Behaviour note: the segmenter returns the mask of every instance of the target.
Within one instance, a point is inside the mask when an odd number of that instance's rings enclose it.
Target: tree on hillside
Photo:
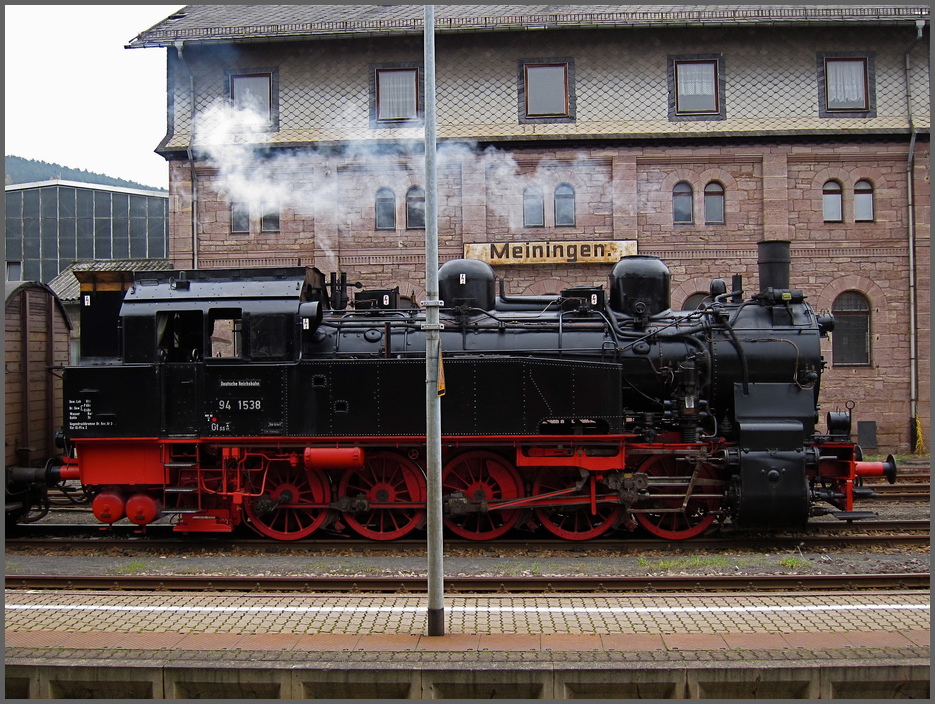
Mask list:
[[[30,183],[56,179],[80,182],[106,186],[165,191],[166,189],[146,185],[136,182],[63,166],[58,164],[7,155],[5,159],[5,184]]]

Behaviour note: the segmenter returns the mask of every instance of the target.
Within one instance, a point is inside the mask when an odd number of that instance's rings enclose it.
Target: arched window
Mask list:
[[[835,326],[832,335],[832,359],[834,365],[870,365],[870,306],[868,300],[862,293],[855,291],[846,291],[838,296],[833,303],[832,312],[835,319]]]
[[[829,180],[824,184],[822,193],[823,211],[823,220],[826,222],[843,222],[842,187],[837,181]]]
[[[425,228],[425,192],[423,188],[417,186],[413,186],[407,191],[406,198],[406,228],[413,229]]]
[[[575,226],[575,192],[572,186],[566,183],[562,183],[556,188],[554,194],[554,213],[556,226]]]
[[[873,186],[868,180],[860,180],[855,184],[854,193],[854,209],[855,221],[862,222],[874,221]]]
[[[394,230],[396,226],[396,204],[394,192],[390,189],[385,187],[379,189],[376,194],[375,203],[375,226],[377,230]]]
[[[693,192],[690,184],[682,180],[674,186],[673,193],[673,220],[675,224],[693,224]]]
[[[542,189],[537,186],[530,186],[524,191],[523,196],[524,227],[544,227],[544,198]]]
[[[723,186],[717,182],[711,182],[705,186],[704,195],[705,223],[710,224],[720,224],[725,222],[725,191]]]

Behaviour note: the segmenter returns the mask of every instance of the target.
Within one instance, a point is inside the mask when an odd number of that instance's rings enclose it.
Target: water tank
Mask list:
[[[670,271],[663,261],[657,257],[645,255],[634,255],[622,258],[614,267],[611,274],[611,307],[615,311],[638,317],[652,316],[670,310]]]
[[[451,308],[461,306],[480,308],[484,310],[493,310],[496,304],[495,283],[495,275],[491,266],[484,261],[469,259],[457,259],[446,262],[439,268],[439,296],[445,308]]]

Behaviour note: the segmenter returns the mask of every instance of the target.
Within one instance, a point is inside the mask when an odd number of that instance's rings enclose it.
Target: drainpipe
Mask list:
[[[910,136],[907,160],[907,212],[908,234],[909,277],[910,389],[910,442],[913,452],[921,442],[918,413],[917,299],[916,264],[915,202],[914,193],[914,153],[916,138],[912,100],[910,58],[911,53],[921,40],[925,24],[925,20],[916,20],[915,24],[917,33],[914,43],[904,52],[904,64],[907,113]]]
[[[197,180],[192,146],[194,135],[195,98],[194,75],[190,67],[183,57],[183,44],[182,40],[175,40],[175,46],[179,60],[189,73],[190,81],[189,91],[190,95],[191,114],[188,145],[186,151],[190,169],[191,187],[191,233],[192,255],[192,269],[198,269],[197,208]]]

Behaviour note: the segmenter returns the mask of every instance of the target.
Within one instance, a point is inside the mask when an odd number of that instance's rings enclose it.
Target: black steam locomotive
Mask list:
[[[830,512],[850,520],[863,476],[895,476],[894,462],[864,463],[851,439],[850,412],[829,413],[826,433],[817,432],[819,384],[823,366],[819,343],[834,321],[811,310],[802,291],[789,289],[789,244],[761,242],[760,291],[745,301],[740,278],[712,281],[709,300],[694,311],[671,311],[669,270],[658,257],[626,256],[613,267],[609,287],[575,287],[552,296],[506,296],[488,264],[475,260],[449,260],[439,271],[445,393],[441,403],[445,524],[456,536],[488,541],[514,528],[541,528],[569,540],[588,540],[614,529],[643,529],[668,539],[688,539],[729,520],[740,527],[779,528],[803,526],[810,516]],[[226,532],[245,522],[263,535],[285,540],[301,539],[324,527],[380,540],[398,539],[425,524],[425,314],[419,307],[403,305],[397,289],[360,291],[348,302],[346,279],[304,268],[145,272],[124,291],[84,281],[82,337],[96,336],[80,365],[65,368],[65,435],[68,453],[63,476],[76,476],[93,495],[93,513],[107,525],[125,517],[142,527],[169,513],[178,532]]]

